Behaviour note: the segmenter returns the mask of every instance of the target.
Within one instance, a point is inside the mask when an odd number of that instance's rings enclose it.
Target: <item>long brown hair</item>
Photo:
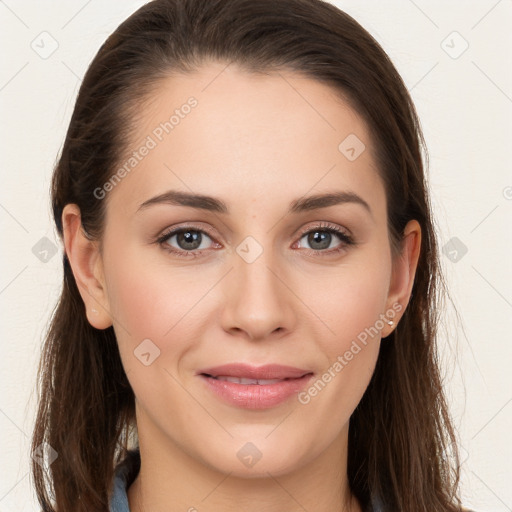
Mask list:
[[[349,420],[348,478],[351,490],[365,507],[373,494],[380,496],[385,510],[424,512],[461,510],[458,494],[459,466],[456,438],[443,393],[436,346],[439,307],[446,287],[440,271],[436,238],[421,154],[428,161],[425,144],[413,102],[399,74],[376,40],[350,16],[322,0],[153,0],[139,9],[119,26],[100,48],[83,79],[60,157],[54,171],[51,196],[54,219],[62,239],[62,210],[68,202],[79,205],[84,230],[93,238],[101,239],[106,204],[92,193],[113,175],[137,121],[137,108],[166,75],[193,71],[209,60],[236,64],[248,72],[291,70],[329,85],[360,114],[369,127],[379,171],[385,185],[390,242],[395,257],[407,222],[415,218],[422,228],[422,246],[411,299],[397,328],[382,345],[374,374],[363,397]],[[35,456],[31,467],[37,496],[44,512],[107,512],[115,467],[126,455],[135,430],[134,395],[123,369],[113,329],[97,330],[90,325],[67,258],[63,256],[64,285],[47,334],[38,371],[39,406],[31,445],[33,451],[50,446],[58,455],[46,472]]]

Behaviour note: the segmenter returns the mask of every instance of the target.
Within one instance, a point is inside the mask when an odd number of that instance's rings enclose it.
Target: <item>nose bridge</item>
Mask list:
[[[289,330],[293,321],[292,310],[290,304],[290,293],[287,287],[281,280],[279,267],[270,244],[270,237],[265,238],[269,245],[265,246],[253,237],[247,236],[236,248],[234,256],[234,267],[229,277],[224,308],[224,326],[225,330],[234,329],[240,329],[246,332],[251,339],[268,337],[273,331],[279,328]]]

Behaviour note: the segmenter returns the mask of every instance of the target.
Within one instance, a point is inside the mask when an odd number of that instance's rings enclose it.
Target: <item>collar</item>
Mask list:
[[[140,469],[140,453],[138,448],[136,449],[128,450],[126,458],[116,466],[113,488],[113,493],[109,507],[109,512],[130,512],[127,494],[127,490],[137,475]]]

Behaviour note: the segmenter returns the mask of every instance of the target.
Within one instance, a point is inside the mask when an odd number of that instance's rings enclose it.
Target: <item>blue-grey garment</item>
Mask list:
[[[127,494],[127,490],[137,475],[140,469],[140,453],[138,449],[129,450],[127,456],[116,468],[114,482],[113,496],[112,496],[109,508],[110,512],[130,512]]]
[[[140,452],[137,450],[129,450],[126,458],[116,468],[114,483],[114,490],[110,505],[110,512],[130,512],[127,494],[127,490],[137,475],[140,469]],[[371,505],[364,512],[384,512],[379,498],[374,498]]]

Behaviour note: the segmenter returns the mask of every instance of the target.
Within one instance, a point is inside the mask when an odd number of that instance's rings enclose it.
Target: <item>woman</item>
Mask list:
[[[442,389],[436,354],[439,291],[443,285],[421,151],[424,141],[414,106],[400,76],[379,44],[352,18],[330,4],[315,0],[157,0],[147,3],[118,27],[98,52],[84,78],[53,180],[52,201],[55,222],[64,244],[64,287],[47,336],[40,368],[41,394],[32,447],[54,452],[47,480],[39,464],[32,464],[37,496],[44,511],[244,510],[375,511],[462,511],[458,493],[459,465],[455,436]]]

